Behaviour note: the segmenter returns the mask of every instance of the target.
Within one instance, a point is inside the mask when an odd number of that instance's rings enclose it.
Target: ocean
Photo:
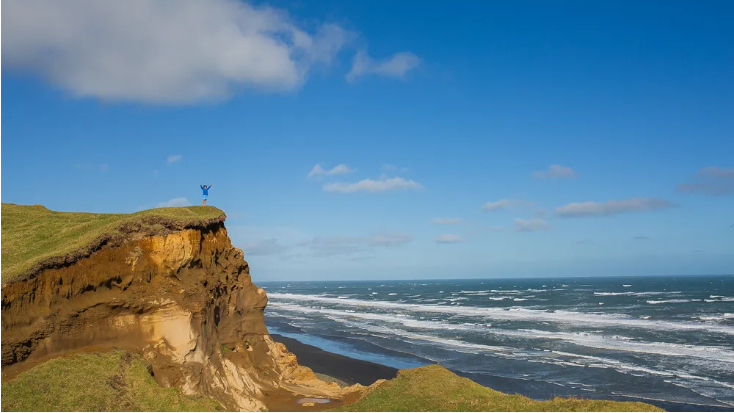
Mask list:
[[[477,382],[503,392],[518,393],[537,399],[546,399],[555,396],[643,400],[673,410],[734,410],[734,276],[712,277],[635,277],[394,281],[328,282],[271,282],[259,283],[268,293],[269,303],[266,309],[266,323],[271,331],[343,355],[400,368],[436,363]]]

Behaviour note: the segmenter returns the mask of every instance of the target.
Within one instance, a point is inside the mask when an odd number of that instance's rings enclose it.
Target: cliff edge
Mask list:
[[[2,204],[2,360],[3,382],[43,361],[73,352],[115,349],[140,354],[150,363],[152,375],[160,386],[178,388],[185,394],[200,394],[213,397],[228,410],[267,410],[269,397],[326,397],[337,400],[361,390],[361,386],[342,389],[338,385],[321,381],[308,369],[298,365],[294,355],[270,338],[262,316],[268,300],[265,291],[253,284],[243,252],[232,246],[224,225],[225,213],[213,207],[164,208],[132,214],[90,214],[53,212],[43,207]]]

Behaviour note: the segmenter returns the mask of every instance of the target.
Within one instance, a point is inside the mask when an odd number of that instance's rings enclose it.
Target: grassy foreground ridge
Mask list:
[[[75,254],[84,254],[84,249],[88,248],[103,239],[110,239],[123,236],[132,229],[144,229],[151,232],[169,227],[186,227],[198,225],[224,218],[224,212],[214,207],[208,206],[175,207],[151,209],[130,214],[81,213],[52,211],[40,205],[27,206],[2,203],[2,283],[8,282],[33,272],[40,265],[48,260]]]
[[[147,362],[138,355],[117,350],[105,353],[82,353],[67,357],[56,358],[39,365],[2,384],[2,411],[208,411],[223,410],[222,406],[214,399],[204,396],[186,396],[177,389],[160,387],[149,373]]]
[[[570,411],[579,412],[602,411],[637,412],[662,412],[663,410],[649,404],[638,402],[621,402],[601,400],[565,398],[558,397],[545,401],[537,401],[521,395],[511,395],[499,392],[480,385],[469,379],[461,377],[440,366],[433,365],[411,369],[401,370],[396,378],[383,383],[372,392],[355,403],[342,407],[339,411],[486,411]]]

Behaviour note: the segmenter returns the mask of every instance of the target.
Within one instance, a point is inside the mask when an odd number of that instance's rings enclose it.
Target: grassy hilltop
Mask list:
[[[212,206],[199,206],[151,209],[130,214],[115,214],[60,212],[52,211],[40,205],[27,206],[2,203],[2,282],[5,283],[26,275],[46,260],[77,254],[83,254],[85,249],[104,239],[110,239],[123,236],[125,232],[141,228],[154,231],[157,227],[186,227],[204,223],[225,217],[224,212]]]
[[[621,402],[602,400],[563,398],[558,397],[545,401],[537,401],[521,395],[511,395],[499,392],[480,385],[469,379],[461,377],[440,366],[432,365],[412,369],[400,370],[398,377],[382,384],[369,394],[357,402],[343,407],[340,411],[368,412],[375,411],[431,411],[454,412],[511,411],[589,412],[600,411],[631,412],[659,412],[665,411],[649,404],[638,402]]]

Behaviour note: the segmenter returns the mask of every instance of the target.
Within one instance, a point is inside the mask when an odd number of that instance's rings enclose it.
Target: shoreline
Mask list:
[[[398,369],[380,364],[356,359],[339,354],[326,351],[318,347],[303,343],[295,339],[278,334],[270,334],[274,341],[285,344],[289,351],[296,355],[299,364],[311,368],[315,373],[335,378],[349,385],[357,383],[367,386],[380,379],[391,379],[397,376]]]
[[[318,347],[303,343],[296,339],[278,334],[270,334],[274,341],[285,344],[289,351],[296,355],[299,364],[311,368],[316,374],[334,378],[342,381],[349,385],[357,383],[367,386],[380,379],[388,380],[396,377],[399,369],[372,362],[361,360],[324,350]],[[611,395],[602,399],[621,401],[635,401],[644,402],[661,408],[670,412],[699,412],[732,411],[724,407],[699,404],[683,403],[634,397],[623,397]],[[458,371],[453,372],[459,375],[476,381],[476,378]],[[486,387],[493,388],[485,384],[478,383]],[[548,399],[553,398],[550,394]]]

